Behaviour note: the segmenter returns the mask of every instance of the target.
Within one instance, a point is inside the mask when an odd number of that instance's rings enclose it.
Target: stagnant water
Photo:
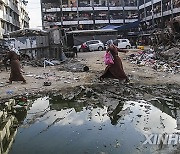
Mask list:
[[[11,149],[9,153],[12,154],[117,154],[158,153],[171,151],[177,147],[173,145],[151,144],[143,144],[146,140],[145,134],[161,134],[165,133],[169,134],[178,132],[177,127],[176,119],[173,111],[166,106],[156,103],[153,105],[143,100],[133,101],[125,101],[124,103],[120,102],[113,110],[109,111],[110,107],[97,103],[86,103],[82,101],[63,101],[47,96],[34,100],[32,104],[27,111],[23,110],[19,110],[16,115],[21,123]]]

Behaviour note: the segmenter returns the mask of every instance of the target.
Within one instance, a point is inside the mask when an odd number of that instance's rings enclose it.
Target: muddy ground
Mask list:
[[[106,80],[102,82],[99,81],[98,78],[104,70],[105,66],[103,62],[103,58],[104,52],[100,52],[96,51],[98,52],[79,53],[77,59],[69,59],[65,62],[59,65],[55,66],[47,66],[46,68],[40,67],[24,66],[23,69],[24,73],[23,74],[26,80],[27,80],[27,84],[23,85],[19,82],[15,82],[12,84],[7,84],[6,82],[9,77],[9,71],[1,71],[0,82],[1,80],[0,87],[0,100],[10,98],[15,96],[24,94],[29,95],[29,94],[33,95],[36,93],[52,91],[58,91],[70,87],[70,88],[82,85],[105,85],[107,84],[113,87],[114,85],[119,86],[117,80]],[[147,87],[143,89],[146,91],[146,88],[154,90],[156,86],[167,87],[173,85],[178,87],[180,83],[180,74],[172,74],[164,72],[158,72],[154,70],[150,67],[144,66],[138,66],[134,64],[130,64],[128,60],[127,61],[125,57],[130,54],[136,52],[132,50],[126,54],[120,53],[123,63],[125,72],[127,73],[130,78],[131,82],[129,86],[131,85],[130,91],[134,91],[135,85],[142,86],[142,88]],[[52,82],[51,86],[43,86],[45,81]],[[83,71],[84,66],[88,66],[90,71],[86,71],[88,72]],[[120,86],[126,86],[125,84]]]

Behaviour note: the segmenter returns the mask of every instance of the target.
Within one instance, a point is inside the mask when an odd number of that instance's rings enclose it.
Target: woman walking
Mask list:
[[[110,40],[107,42],[108,48],[106,52],[110,52],[113,58],[114,64],[107,65],[107,67],[106,67],[104,72],[100,77],[101,82],[103,80],[101,79],[108,78],[119,79],[119,81],[125,80],[125,82],[129,82],[129,80],[123,69],[123,67],[120,57],[118,56],[118,52],[123,52],[125,53],[129,51],[125,50],[122,50],[118,48],[113,44],[113,40]]]
[[[11,85],[12,81],[23,81],[23,85],[24,83],[25,85],[26,81],[22,75],[21,72],[20,64],[19,59],[19,55],[14,51],[16,50],[10,49],[12,50],[8,51],[7,56],[4,60],[4,64],[5,63],[9,60],[10,60],[11,71],[9,80],[8,84],[9,82]]]

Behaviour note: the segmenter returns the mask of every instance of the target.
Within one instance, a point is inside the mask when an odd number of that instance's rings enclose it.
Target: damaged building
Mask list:
[[[42,23],[43,29],[47,29],[56,26],[74,30],[79,29],[89,30],[92,29],[98,29],[108,24],[121,25],[128,23],[133,22],[138,20],[138,5],[137,0],[110,0],[112,1],[106,0],[52,0],[41,0],[42,19]]]
[[[180,1],[176,0],[149,0],[143,1],[145,0],[140,0],[139,3],[139,18],[141,22],[143,31],[147,31],[151,29],[158,28],[162,28],[167,27],[172,18],[176,17],[180,15]]]
[[[63,40],[61,32],[61,30],[57,29],[50,29],[47,31],[42,30],[38,29],[22,29],[24,30],[20,30],[9,33],[5,35],[4,35],[8,45],[12,45],[17,49],[18,49],[21,54],[22,55],[29,59],[39,59],[43,58],[48,59],[61,59],[61,56]]]
[[[0,38],[3,38],[3,34],[10,32],[15,31],[20,29],[29,28],[29,20],[30,20],[26,7],[27,1],[23,0],[0,0]]]

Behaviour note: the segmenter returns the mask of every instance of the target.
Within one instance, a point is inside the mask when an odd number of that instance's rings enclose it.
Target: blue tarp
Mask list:
[[[119,26],[112,25],[108,25],[100,29],[111,29],[120,31],[123,30],[121,31],[126,30],[133,28],[138,28],[140,23],[139,21],[137,21],[123,25]]]
[[[106,26],[100,29],[115,29],[119,27],[120,27],[122,26],[109,25]]]
[[[134,28],[138,28],[140,23],[139,21],[134,21],[136,22],[129,23],[125,25],[120,26],[114,29],[120,31],[122,30],[122,31],[125,30],[126,30]]]

